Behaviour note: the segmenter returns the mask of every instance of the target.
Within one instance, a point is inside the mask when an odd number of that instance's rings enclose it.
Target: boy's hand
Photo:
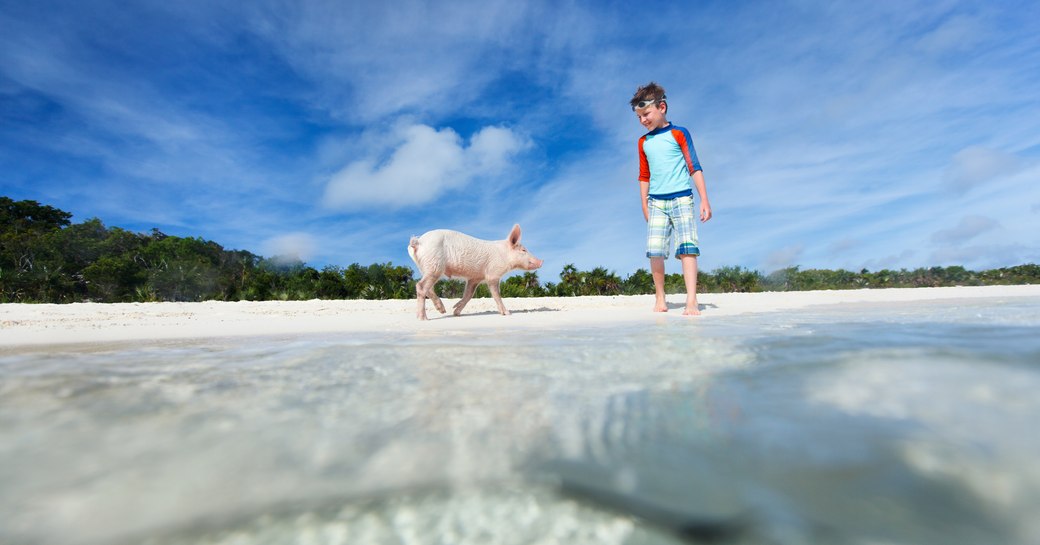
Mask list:
[[[704,201],[702,201],[700,205],[700,221],[705,222],[711,219],[712,215],[710,204]]]

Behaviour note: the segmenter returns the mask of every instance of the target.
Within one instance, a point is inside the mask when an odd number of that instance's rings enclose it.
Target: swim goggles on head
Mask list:
[[[664,100],[663,96],[661,99],[656,99],[644,100],[637,103],[635,105],[632,110],[643,109],[648,107],[651,105]]]

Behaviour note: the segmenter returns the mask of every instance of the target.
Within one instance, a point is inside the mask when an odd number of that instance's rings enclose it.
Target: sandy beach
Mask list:
[[[268,302],[133,303],[117,304],[87,303],[64,304],[0,304],[0,347],[39,346],[78,343],[117,342],[250,336],[355,333],[421,332],[425,331],[462,332],[474,330],[547,329],[606,326],[629,322],[650,322],[663,319],[688,320],[756,313],[789,312],[821,305],[879,304],[950,300],[951,304],[970,304],[971,299],[1040,297],[1040,285],[966,287],[709,294],[700,295],[702,317],[682,317],[683,294],[669,296],[669,314],[651,313],[653,296],[558,297],[505,299],[510,316],[499,316],[491,299],[473,299],[461,317],[438,314],[428,302],[429,322],[415,319],[416,301],[323,300]],[[454,300],[445,300],[449,309]]]

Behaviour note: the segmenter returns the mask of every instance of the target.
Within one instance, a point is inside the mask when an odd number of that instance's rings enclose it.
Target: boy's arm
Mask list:
[[[701,170],[696,170],[692,177],[693,183],[700,197],[700,218],[703,223],[711,219],[712,213],[707,194],[705,179]]]
[[[638,180],[640,187],[642,208],[645,220],[649,221],[648,200],[650,174],[649,165],[644,148],[644,144],[646,137],[645,135],[638,140],[638,154],[640,167]]]
[[[648,200],[649,188],[649,181],[639,181],[640,188],[642,209],[645,221],[649,220]]]

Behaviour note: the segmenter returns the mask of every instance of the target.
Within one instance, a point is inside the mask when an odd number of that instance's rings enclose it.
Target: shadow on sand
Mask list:
[[[686,304],[682,303],[667,303],[667,307],[669,310],[684,309]],[[717,305],[708,303],[710,304],[699,304],[698,309],[703,311],[708,308],[717,309]]]
[[[486,316],[499,315],[498,310],[492,310],[477,312],[464,312],[458,316],[453,315],[449,309],[448,313],[442,315],[434,309],[433,313],[428,312],[429,319],[432,320]],[[541,308],[530,309],[510,310],[510,314],[520,314],[550,312],[561,312],[560,308],[540,307]]]

